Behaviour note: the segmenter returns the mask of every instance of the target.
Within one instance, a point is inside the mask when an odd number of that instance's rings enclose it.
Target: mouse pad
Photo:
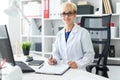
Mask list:
[[[27,64],[34,66],[38,66],[44,63],[44,61],[42,60],[34,60],[30,62]]]

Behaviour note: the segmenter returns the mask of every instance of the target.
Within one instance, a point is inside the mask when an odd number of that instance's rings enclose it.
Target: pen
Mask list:
[[[43,64],[41,64],[38,69],[39,69],[45,65]]]
[[[53,57],[51,53],[50,58],[51,60]]]
[[[50,64],[53,65],[57,63],[56,59],[54,59],[52,54],[51,53],[49,60],[50,58]]]

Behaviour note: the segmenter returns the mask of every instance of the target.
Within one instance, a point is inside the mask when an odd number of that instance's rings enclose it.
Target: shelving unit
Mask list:
[[[41,0],[21,0],[21,2],[20,6],[24,14],[31,23],[31,25],[29,25],[29,23],[24,20],[25,19],[21,16],[20,20],[21,24],[20,27],[21,25],[20,31],[21,35],[20,33],[21,37],[21,42],[28,40],[30,40],[30,41],[32,44],[31,48],[30,53],[34,53],[41,54],[42,52],[42,40],[43,42],[42,35],[42,12],[40,12],[42,8],[41,6],[42,4],[41,5]],[[40,10],[35,10],[35,9],[39,9]]]
[[[27,25],[23,25],[23,23],[25,22],[21,17],[21,42],[26,40],[28,36],[29,38],[30,36],[30,40],[32,43],[31,52],[34,53],[40,54],[44,56],[46,56],[43,54],[51,54],[54,41],[55,41],[55,36],[58,31],[63,27],[63,23],[60,17],[60,16],[55,17],[51,17],[51,15],[49,15],[49,18],[44,18],[44,1],[46,0],[21,0],[21,7],[23,10],[24,13],[24,7],[30,2],[38,2],[37,6],[39,5],[40,7],[36,9],[41,9],[37,11],[41,12],[39,13],[35,13],[40,15],[26,15],[26,17],[30,20],[33,25],[31,26]],[[117,14],[116,11],[116,3],[119,2],[120,2],[119,0],[111,0],[113,8],[113,12],[111,21],[114,22],[115,26],[116,27],[118,28],[117,35],[118,33],[117,37],[111,39],[114,40],[119,40],[120,34],[119,36],[120,32],[119,28],[120,26],[120,14]],[[99,7],[99,11],[100,15],[104,15],[103,10],[103,3],[102,1],[104,0],[97,0],[99,1],[91,0],[85,0],[91,3],[94,7],[94,13],[97,7],[98,9]],[[80,20],[81,16],[85,16],[89,15],[94,16],[94,14],[85,14],[87,15],[82,14],[81,15],[77,15],[76,21],[75,21],[76,23],[80,22]],[[81,0],[54,0],[61,3],[66,1],[70,1],[75,3],[76,5],[78,1],[83,1]],[[27,28],[29,32],[28,31],[25,35],[24,32],[24,31],[26,27],[27,26],[30,28]],[[29,6],[29,9],[31,8],[33,10],[30,10],[30,11],[34,13],[34,11],[31,6],[30,8]],[[50,2],[53,2],[50,0],[49,0],[49,7],[51,7],[50,4],[51,6]],[[54,6],[60,4],[58,3],[56,4],[54,4]],[[52,10],[49,10],[49,14],[50,12]],[[38,45],[34,45],[37,43],[38,43]],[[28,13],[29,11],[28,9]],[[25,12],[27,12],[26,10]],[[25,24],[27,24],[26,22]],[[113,43],[112,44],[113,46]]]

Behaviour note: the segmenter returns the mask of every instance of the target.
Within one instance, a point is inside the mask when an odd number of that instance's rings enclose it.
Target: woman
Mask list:
[[[65,26],[62,30],[57,33],[56,40],[54,44],[53,53],[53,58],[49,58],[48,61],[48,62],[50,65],[54,65],[58,63],[60,60],[64,60],[62,61],[66,63],[72,68],[81,68],[85,69],[86,65],[92,62],[94,58],[94,52],[91,40],[89,33],[86,29],[83,28],[78,26],[74,21],[76,17],[76,15],[77,9],[75,4],[70,2],[64,2],[61,6],[61,16],[63,21],[65,25]]]

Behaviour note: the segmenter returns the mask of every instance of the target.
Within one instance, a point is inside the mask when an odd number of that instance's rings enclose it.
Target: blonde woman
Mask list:
[[[75,23],[74,22],[74,21],[76,17],[76,15],[77,9],[75,4],[71,2],[64,2],[63,4],[62,2],[61,9],[61,17],[63,21],[65,26],[62,30],[57,33],[56,38],[54,45],[53,52],[53,57],[48,59],[48,63],[51,65],[55,65],[56,64],[61,60],[63,60],[63,62],[68,64],[71,68],[76,68],[85,69],[86,65],[93,62],[94,56],[94,52],[90,36],[88,31],[85,29],[81,27]]]

